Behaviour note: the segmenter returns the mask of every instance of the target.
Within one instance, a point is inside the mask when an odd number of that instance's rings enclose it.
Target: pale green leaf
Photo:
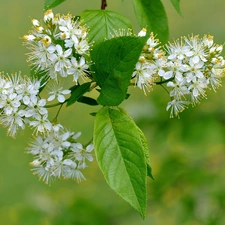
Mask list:
[[[146,206],[146,179],[147,173],[146,162],[146,158],[140,138],[139,130],[137,128],[133,120],[121,109],[117,107],[103,107],[97,114],[95,119],[94,134],[94,143],[96,154],[96,158],[100,168],[102,171],[107,182],[112,189],[138,211],[144,219],[145,216]]]

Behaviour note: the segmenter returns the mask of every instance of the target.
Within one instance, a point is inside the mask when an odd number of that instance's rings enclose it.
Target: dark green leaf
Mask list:
[[[171,0],[172,3],[177,12],[180,14],[181,17],[182,15],[180,8],[180,0]]]
[[[74,86],[70,89],[71,91],[71,95],[69,99],[68,98],[67,106],[69,106],[75,103],[79,99],[88,91],[89,91],[89,90],[91,83],[92,82],[88,82],[81,85],[78,85]]]
[[[140,137],[139,131],[133,120],[121,109],[117,107],[103,107],[97,114],[95,119],[94,134],[94,143],[97,161],[102,171],[107,182],[111,188],[139,212],[143,218],[145,217],[146,203],[146,178],[147,176],[146,159]]]
[[[125,30],[126,33],[129,29],[133,31],[132,25],[130,21],[125,17],[122,15],[118,13],[106,10],[86,10],[81,13],[81,18],[84,22],[83,23],[87,25],[90,29],[88,34],[88,38],[90,42],[94,41],[94,44],[97,44],[107,39],[108,39],[112,38],[113,34],[115,37],[115,31],[124,30]]]
[[[97,106],[98,104],[98,103],[95,99],[85,96],[80,97],[77,101],[78,102],[93,106]]]
[[[52,9],[53,8],[59,5],[63,2],[67,0],[45,0],[44,6],[44,10]]]
[[[96,81],[101,88],[100,96],[97,100],[99,104],[104,105],[112,106],[119,105],[127,96],[126,92],[134,69],[139,57],[144,44],[146,43],[146,37],[133,37],[129,36],[127,37],[121,37],[115,38],[105,41],[94,47],[91,53],[91,58],[94,63],[91,70],[95,72],[93,75]]]
[[[97,114],[96,112],[92,112],[91,114],[90,112],[90,115],[95,117]]]
[[[148,33],[153,32],[162,43],[166,43],[168,41],[169,31],[167,18],[165,10],[160,0],[133,0],[133,4],[136,16],[141,27],[142,28],[146,28]]]

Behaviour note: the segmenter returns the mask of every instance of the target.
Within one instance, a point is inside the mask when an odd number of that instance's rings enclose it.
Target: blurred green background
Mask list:
[[[7,225],[125,225],[225,225],[225,88],[223,87],[216,93],[210,92],[207,99],[203,100],[201,104],[182,113],[180,119],[169,119],[169,113],[164,110],[169,99],[168,95],[160,87],[156,87],[146,98],[138,89],[130,90],[131,97],[121,105],[133,116],[136,122],[143,130],[147,137],[151,154],[151,160],[155,181],[148,179],[148,204],[146,220],[142,220],[138,213],[116,195],[107,185],[95,161],[85,172],[87,181],[80,184],[72,181],[57,181],[52,186],[48,186],[40,181],[30,172],[29,163],[32,159],[30,155],[24,153],[27,143],[31,137],[31,133],[27,130],[17,136],[16,140],[6,136],[5,128],[0,128],[0,224]],[[22,38],[31,27],[30,18],[42,19],[44,1],[35,1],[25,0],[15,1],[11,0],[5,1],[1,0],[0,15],[0,70],[10,73],[20,71],[24,74],[29,74],[29,69],[26,63],[25,49],[22,45]],[[184,35],[209,33],[214,36],[217,43],[223,44],[225,40],[225,0],[197,0],[181,1],[181,7],[183,18],[178,15],[169,0],[164,0],[170,27],[170,41]],[[88,115],[95,111],[99,108],[84,106],[78,103],[64,110],[60,117],[60,122],[75,132],[82,131],[81,141],[89,140],[93,131],[93,117]],[[54,9],[54,13],[65,13],[70,12],[75,15],[79,15],[84,9],[100,9],[100,0],[68,0],[60,6]],[[108,10],[114,10],[125,15],[133,22],[136,32],[140,29],[137,24],[130,0],[108,0]]]

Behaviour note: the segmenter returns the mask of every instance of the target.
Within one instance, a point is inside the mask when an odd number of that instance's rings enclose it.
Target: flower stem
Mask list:
[[[107,5],[107,4],[106,0],[102,0],[101,3],[102,1],[101,5],[101,9],[104,10],[105,10],[105,9]]]

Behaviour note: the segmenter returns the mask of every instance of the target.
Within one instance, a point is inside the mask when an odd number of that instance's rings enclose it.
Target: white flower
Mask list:
[[[54,83],[51,88],[51,92],[50,90],[49,94],[50,95],[49,98],[46,100],[50,101],[55,100],[53,99],[57,98],[58,102],[62,103],[65,102],[65,97],[63,96],[71,93],[71,90],[63,90],[63,89],[62,85],[61,87],[59,83]]]
[[[30,126],[35,128],[36,133],[41,132],[39,133],[44,133],[48,132],[52,130],[52,125],[50,121],[49,121],[47,117],[49,116],[46,114],[42,116],[42,115],[37,114],[34,121],[30,121]]]
[[[71,62],[71,68],[68,69],[67,72],[69,75],[73,75],[73,80],[77,83],[79,77],[84,77],[88,71],[88,67],[89,69],[88,63],[87,65],[84,57],[81,57],[79,61],[79,63],[76,58],[72,57]]]
[[[84,149],[82,145],[83,144],[78,143],[74,143],[73,145],[72,143],[72,147],[71,150],[76,154],[72,155],[74,154],[71,155],[74,156],[77,161],[82,161],[83,163],[86,159],[91,162],[93,161],[93,157],[92,154],[89,153],[94,149],[94,145],[93,144],[89,145]]]
[[[71,54],[72,53],[72,49],[68,49],[64,52],[61,46],[57,44],[55,47],[55,48],[57,52],[56,54],[51,54],[49,57],[49,58],[52,62],[54,65],[55,71],[61,73],[61,75],[66,76],[61,72],[65,69],[63,68],[69,68],[71,65],[70,60],[68,58]]]
[[[50,46],[46,46],[40,41],[38,42],[33,42],[32,45],[28,46],[31,51],[28,55],[29,55],[28,62],[32,63],[31,64],[37,71],[44,70],[48,69],[49,67],[52,63],[50,59],[52,56],[55,50],[55,47],[51,45]]]
[[[147,40],[148,50],[150,52],[154,51],[156,49],[154,49],[158,44],[159,46],[159,41],[157,38],[156,40],[153,33],[151,33],[149,39]]]
[[[45,143],[45,139],[40,136],[36,137],[32,142],[27,149],[27,152],[33,155],[37,155],[40,154],[43,148],[43,146]]]
[[[84,180],[86,180],[84,176],[78,168],[74,168],[71,166],[65,166],[63,169],[63,177],[66,179],[72,179],[77,181],[78,183]]]
[[[38,175],[40,179],[44,181],[45,183],[50,185],[55,179],[55,178],[56,177],[52,176],[52,172],[48,170],[42,165],[38,165],[30,170],[34,171],[33,172],[33,174]]]
[[[173,71],[165,71],[161,69],[160,71],[159,69],[158,75],[162,77],[166,80],[171,79],[169,78],[173,77]]]
[[[167,112],[170,108],[171,113],[170,111],[170,116],[171,118],[175,116],[179,116],[177,115],[184,110],[187,106],[190,103],[186,101],[177,100],[175,99],[170,102],[168,104],[166,108]]]
[[[15,110],[9,115],[5,114],[0,115],[0,121],[2,125],[8,128],[8,135],[15,137],[16,133],[18,129],[18,128],[25,129],[25,122],[22,115],[21,116],[21,111],[17,111]]]

